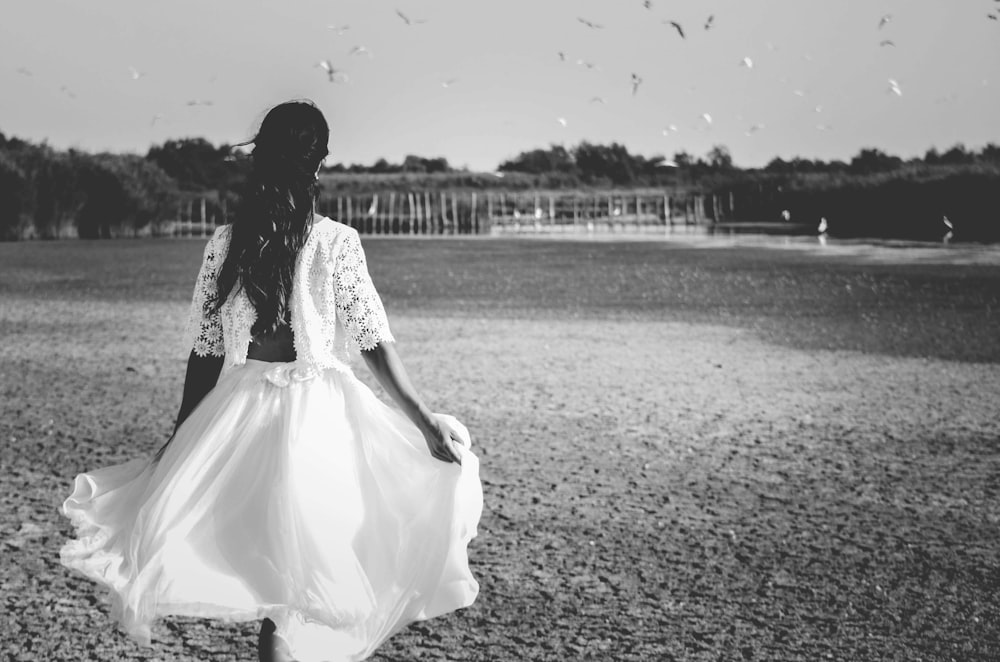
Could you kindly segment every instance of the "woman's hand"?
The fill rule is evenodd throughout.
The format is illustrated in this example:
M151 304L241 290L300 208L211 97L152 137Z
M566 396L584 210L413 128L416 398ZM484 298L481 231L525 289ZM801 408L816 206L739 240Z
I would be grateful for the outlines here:
M461 457L454 444L470 446L468 432L463 425L451 416L432 413L423 402L410 382L392 342L380 342L376 347L362 352L365 361L379 382L404 413L422 432L431 455L439 461L461 463Z
M425 441L432 456L437 459L446 462L453 462L461 465L461 457L455 445L466 445L468 432L456 426L449 417L433 414L431 419L426 422L421 428L424 435Z

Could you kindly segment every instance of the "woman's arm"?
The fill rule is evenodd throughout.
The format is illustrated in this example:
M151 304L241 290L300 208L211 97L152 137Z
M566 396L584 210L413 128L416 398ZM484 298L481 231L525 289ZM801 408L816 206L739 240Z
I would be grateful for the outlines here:
M408 418L421 430L432 456L442 461L461 464L461 458L452 444L461 442L448 426L443 425L424 403L412 385L392 342L383 341L370 350L361 351L366 363L379 382Z
M189 356L183 390L182 401L175 423L173 431L167 441L157 452L154 457L154 462L158 462L175 435L177 430L217 382L223 363L224 357L211 355L201 356L192 351Z
M182 401L174 427L174 433L208 393L213 389L217 382L223 365L224 356L200 356L192 351L189 356L183 390Z

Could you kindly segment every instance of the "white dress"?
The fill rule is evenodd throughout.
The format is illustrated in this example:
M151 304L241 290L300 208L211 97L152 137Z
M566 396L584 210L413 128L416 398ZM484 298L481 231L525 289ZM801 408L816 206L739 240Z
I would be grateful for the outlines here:
M383 641L412 622L472 605L479 588L468 567L466 547L476 533L483 503L477 463L463 425L451 419L465 434L461 466L432 458L420 432L404 415L383 403L350 371L349 347L368 349L392 339L382 304L371 282L358 235L353 229L325 218L315 223L296 263L290 308L297 359L292 363L268 363L245 358L255 311L243 293L230 297L217 315L207 313L215 299L215 276L228 247L229 226L220 227L208 243L192 301L190 334L196 354L226 356L218 383L179 428L160 459L144 458L78 475L62 511L74 523L78 538L63 545L61 563L108 587L113 616L136 641L150 646L152 622L160 616L181 615L241 621L271 618L300 662L329 662L366 659Z

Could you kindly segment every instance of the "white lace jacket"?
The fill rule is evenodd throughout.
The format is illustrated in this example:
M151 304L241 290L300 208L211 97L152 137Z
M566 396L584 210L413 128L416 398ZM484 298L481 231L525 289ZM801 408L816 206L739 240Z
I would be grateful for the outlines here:
M383 306L371 280L358 233L348 226L324 217L314 223L295 265L290 310L297 364L305 368L349 370L350 350L371 349L383 341L393 341ZM245 363L256 313L246 294L241 290L228 297L217 314L210 313L217 298L216 277L226 255L230 236L230 225L218 227L207 245L195 287L188 324L187 336L195 353L200 356L225 356L224 371Z

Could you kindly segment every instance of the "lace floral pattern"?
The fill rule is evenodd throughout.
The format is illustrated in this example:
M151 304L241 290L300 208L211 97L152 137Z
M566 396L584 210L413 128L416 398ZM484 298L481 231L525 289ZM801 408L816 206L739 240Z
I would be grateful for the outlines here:
M360 350L369 350L374 348L382 341L393 341L383 305L371 280L367 267L366 259L357 232L352 230L346 233L336 260L334 275L334 295L338 316L349 336Z
M203 255L203 260L196 281L187 324L187 337L195 354L202 357L209 356L224 356L225 350L222 320L219 312L211 313L218 299L216 276L225 256L225 246L220 246L220 236L227 226L218 229L206 245Z
M294 275L291 302L291 322L298 365L321 369L333 368L349 374L350 350L371 350L381 342L394 342L383 305L369 275L366 260L358 233L349 227L325 218L315 224L298 257ZM203 263L198 275L188 323L188 337L194 352L200 356L225 356L225 370L245 363L256 312L243 291L238 290L228 297L218 313L209 313L217 300L216 277L227 252L229 240L229 226L221 226L205 248Z

